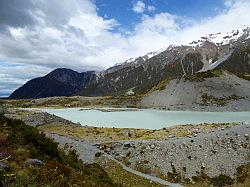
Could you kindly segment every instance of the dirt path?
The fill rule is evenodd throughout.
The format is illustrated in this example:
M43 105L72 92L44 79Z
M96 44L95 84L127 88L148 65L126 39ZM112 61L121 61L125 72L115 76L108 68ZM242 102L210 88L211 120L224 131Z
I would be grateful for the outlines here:
M111 160L112 160L123 167L123 169L138 176L142 177L149 180L160 184L165 186L174 187L181 187L183 186L179 184L171 183L169 182L154 176L148 175L132 169L128 167L119 161L113 158L112 156L105 154L105 156Z
M95 154L98 152L102 152L105 157L115 162L121 166L125 170L131 173L144 178L146 179L165 186L174 187L182 187L182 185L177 184L169 182L154 176L148 175L132 169L128 167L110 155L107 154L100 150L94 146L89 142L81 140L79 140L63 136L61 136L57 134L47 133L47 136L52 138L55 140L54 141L58 142L60 147L68 147L68 148L76 150L77 153L82 161L86 163L93 163L95 158Z

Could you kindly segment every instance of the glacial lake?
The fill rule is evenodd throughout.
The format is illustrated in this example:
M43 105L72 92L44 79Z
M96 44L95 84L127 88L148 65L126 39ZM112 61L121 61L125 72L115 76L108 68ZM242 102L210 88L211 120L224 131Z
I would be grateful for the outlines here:
M238 122L250 122L250 112L205 112L183 111L168 111L149 109L137 109L139 110L131 109L132 110L124 109L108 109L109 108L101 109L84 109L76 108L54 109L47 109L38 109L47 112L71 121L76 123L80 123L84 125L100 127L132 128L160 129L160 128L173 126L176 125L192 124L209 123L215 123Z

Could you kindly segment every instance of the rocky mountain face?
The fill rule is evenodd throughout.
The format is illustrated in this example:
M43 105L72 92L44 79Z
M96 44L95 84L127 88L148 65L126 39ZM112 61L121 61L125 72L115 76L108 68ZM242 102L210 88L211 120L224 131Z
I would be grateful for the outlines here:
M70 96L78 92L82 89L96 82L98 76L97 76L96 72L92 71L85 72L81 73L68 69L63 68L59 68L57 69L56 69L50 73L43 77L36 78L29 81L21 87L12 93L9 98L12 99L18 99L37 98L57 96Z
M57 69L44 77L31 80L12 94L9 98L33 98L55 96L84 95L87 96L110 95L124 95L145 94L162 81L168 79L176 79L194 74L200 72L204 72L215 69L223 69L243 77L250 75L250 28L246 27L227 33L221 33L211 34L200 39L192 42L186 45L176 46L172 45L165 49L149 53L141 57L129 59L123 63L114 66L100 73L90 72L78 73L71 70L61 69Z
M110 68L100 74L102 75L96 84L92 85L83 89L79 94L82 95L105 95L136 94L145 93L162 80L179 78L187 75L191 75L199 72L203 72L217 68L227 70L237 74L239 73L248 74L250 73L250 28L241 28L243 29L233 31L229 33L223 33L211 34L196 41L191 42L187 45L177 46L170 46L166 49L155 52L149 53L141 57L130 59L123 63Z

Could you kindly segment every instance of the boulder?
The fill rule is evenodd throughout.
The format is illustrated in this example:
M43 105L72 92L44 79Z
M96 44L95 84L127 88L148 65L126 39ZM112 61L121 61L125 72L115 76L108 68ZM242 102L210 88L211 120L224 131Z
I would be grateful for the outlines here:
M26 164L31 165L41 166L45 164L44 162L38 159L27 159L26 162Z
M100 157L102 153L101 152L97 152L95 155L95 157Z
M128 148L132 146L131 145L129 142L125 142L127 143L124 143L124 147Z
M10 171L10 166L9 166L6 164L0 161L0 169L6 171Z

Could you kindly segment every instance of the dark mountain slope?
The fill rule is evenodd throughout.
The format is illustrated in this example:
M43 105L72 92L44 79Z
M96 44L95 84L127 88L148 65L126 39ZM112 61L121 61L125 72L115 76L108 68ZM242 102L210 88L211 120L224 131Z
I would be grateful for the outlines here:
M95 72L93 71L86 72L80 73L77 72L69 69L62 68L58 68L53 71L47 75L43 77L33 79L29 81L21 87L12 93L9 98L11 99L15 99L38 98L47 97L60 96L69 96L74 94L82 89L87 86L95 82L97 77Z
M184 73L189 74L195 73L202 68L203 64L201 61L201 56L196 53L187 53L184 57L176 55L172 61L164 64L163 59L165 59L165 54L160 54L149 59L144 63L136 67L125 67L113 72L108 73L103 75L96 84L85 88L78 94L83 95L113 95L123 93L125 93L131 89L137 93L141 93L145 92L160 81L167 78L172 77L181 77Z
M236 48L230 57L223 63L218 66L218 68L224 69L234 73L237 74L241 73L244 74L250 74L250 39L248 39L240 46Z

